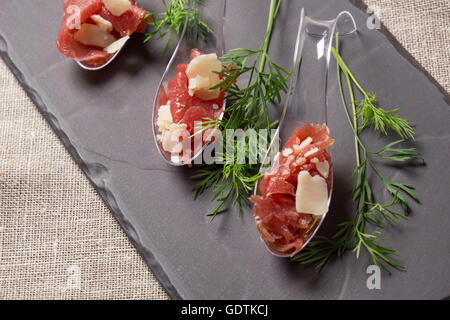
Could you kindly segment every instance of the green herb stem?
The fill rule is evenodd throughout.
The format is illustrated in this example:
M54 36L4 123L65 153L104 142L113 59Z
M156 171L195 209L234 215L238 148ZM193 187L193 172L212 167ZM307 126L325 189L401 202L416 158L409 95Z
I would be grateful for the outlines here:
M358 122L354 94L351 83L349 74L347 73L348 68L344 62L340 57L338 53L339 51L339 36L336 32L336 49L332 47L332 52L337 62L337 73L339 86L341 93L341 98L343 102L343 105L350 123L354 132L356 162L358 168L361 164L361 160L359 144L359 137L357 127L358 129ZM352 110L353 114L352 115L353 123L351 123L350 116L347 109L343 92L341 80L341 70L344 70L344 74L346 78L350 97L351 101Z
M279 9L279 7L281 3L281 1L280 0L277 4L277 0L271 0L268 19L267 22L267 26L264 41L262 47L262 52L258 70L260 73L264 71L265 67L266 59L271 36L274 22L276 16Z

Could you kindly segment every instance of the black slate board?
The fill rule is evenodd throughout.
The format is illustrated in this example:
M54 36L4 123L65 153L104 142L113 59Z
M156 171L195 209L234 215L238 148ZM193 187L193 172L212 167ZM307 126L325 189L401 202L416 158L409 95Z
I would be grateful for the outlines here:
M426 167L409 167L401 171L392 166L384 168L385 172L404 182L413 182L421 199L421 205L413 205L410 220L399 227L388 229L386 244L395 247L400 255L398 261L407 266L408 271L382 275L381 290L368 290L366 286L368 257L363 254L357 262L351 252L334 261L319 275L312 269L269 255L260 241L249 210L240 218L234 210L220 217L212 224L204 214L213 207L207 194L194 202L191 197L192 182L188 178L190 169L169 167L160 160L153 140L151 126L151 102L167 59L162 56L161 44L142 45L142 37L134 37L116 61L106 69L95 73L83 71L73 62L61 56L55 48L55 41L62 16L62 1L54 0L3 1L0 11L0 54L111 210L133 243L172 298L201 299L260 299L351 299L444 298L450 294L450 260L449 169L450 141L448 95L414 61L386 31L369 30L366 26L365 8L360 1L334 0L285 1L277 21L271 47L271 55L284 66L289 68L300 9L304 5L309 16L326 19L334 18L340 10L348 10L354 15L359 31L357 36L346 39L342 46L342 53L354 72L365 86L377 92L383 105L401 106L405 116L416 123L417 138L416 145L428 161ZM331 209L322 231L326 233L351 214L348 179L354 162L351 135L334 85L331 99L336 105L330 108L329 123L337 142L333 150L335 169L335 189ZM229 0L225 30L227 48L241 47L256 48L263 37L269 1L247 1ZM141 0L140 4L153 11L161 11L158 1ZM366 136L370 142L380 146L384 139Z

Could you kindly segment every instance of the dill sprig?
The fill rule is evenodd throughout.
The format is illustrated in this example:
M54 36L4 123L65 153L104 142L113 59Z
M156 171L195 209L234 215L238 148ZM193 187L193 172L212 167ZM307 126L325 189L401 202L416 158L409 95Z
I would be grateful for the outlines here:
M268 50L274 22L278 13L282 0L271 0L266 32L264 39L259 50L251 50L243 48L232 49L221 58L224 69L219 73L222 77L222 81L215 88L219 88L226 93L227 105L222 120L208 120L203 130L214 127L221 129L223 141L226 141L226 129L240 129L244 130L255 129L267 129L267 135L264 141L272 141L271 128L278 122L271 122L269 115L269 106L271 102L280 103L282 99L282 94L287 92L287 81L290 73L274 62L268 55ZM213 220L220 213L224 211L229 203L236 205L240 214L244 204L248 202L248 196L255 186L256 181L261 177L259 173L261 155L265 154L268 146L266 142L258 148L251 147L244 141L234 141L234 155L215 155L224 158L223 164L201 165L193 178L199 180L194 188L194 198L209 188L213 189L212 201L216 202L217 206L210 214ZM237 151L240 147L244 151L245 161L237 161ZM255 153L258 153L257 163L251 163L250 159L255 159ZM244 79L245 84L239 85L238 79Z
M164 12L154 15L156 14L149 13L143 18L144 20L150 16L153 16L149 24L152 28L151 32L147 33L144 42L146 42L155 37L158 39L162 39L168 37L165 51L173 47L176 41L178 41L182 33L188 12L189 12L189 18L186 30L187 34L196 34L199 38L204 39L209 34L213 34L213 31L203 19L201 9L205 5L203 0L170 0L168 4L166 0L162 0L164 7ZM192 1L190 13L189 10L189 5Z
M351 81L363 95L363 100L353 101L357 104L356 113L361 122L361 123L357 130L361 131L367 127L373 127L377 134L381 134L388 135L387 128L398 134L402 139L414 139L414 131L407 120L398 116L400 112L398 108L390 110L386 110L383 108L377 106L378 100L375 94L367 91L361 86L352 73L335 48L332 48L333 55L338 63L339 67L347 78L348 77Z
M347 249L352 248L358 258L362 249L367 251L374 263L390 273L390 268L405 270L404 266L395 261L393 257L398 255L394 249L388 248L380 244L385 239L381 235L380 229L389 224L397 225L400 219L405 219L409 211L409 200L419 201L412 185L394 181L384 175L373 159L394 161L400 163L404 163L416 160L424 161L415 148L403 148L399 145L409 139L414 139L414 131L407 120L399 116L399 109L387 111L377 105L376 95L365 90L359 83L339 54L338 37L336 37L336 48L332 48L332 52L337 62L338 83L342 101L349 124L354 134L356 161L357 165L353 173L352 199L357 209L352 220L344 222L338 225L338 231L329 238L321 236L315 237L306 248L292 259L303 264L314 264L321 270L334 255L341 256ZM378 151L370 151L359 136L360 130L371 127L378 134L388 134L388 128L403 139L389 143ZM370 176L375 176L383 183L384 189L391 197L391 203L383 204L376 201L370 180ZM344 76L349 93L352 116L348 109L344 94L341 76L341 71ZM355 100L354 86L362 93L363 99L359 101ZM371 225L379 229L374 231L369 231ZM397 211L400 206L402 212Z
M261 178L259 171L259 166L244 164L237 164L235 161L225 162L222 164L202 165L192 177L192 178L200 181L194 187L194 197L196 197L209 188L213 188L213 195L211 201L215 201L217 204L216 208L208 214L212 220L226 209L226 205L231 201L231 204L238 208L239 214L242 210L244 204L248 202L248 195L253 189L256 181ZM249 148L246 148L246 158L248 159Z

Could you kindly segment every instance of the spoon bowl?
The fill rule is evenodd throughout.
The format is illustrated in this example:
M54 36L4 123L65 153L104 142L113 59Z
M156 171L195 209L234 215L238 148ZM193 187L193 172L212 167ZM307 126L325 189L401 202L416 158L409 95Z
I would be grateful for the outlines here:
M112 55L107 61L101 65L93 67L88 64L84 63L86 62L76 60L77 64L82 68L89 71L95 71L100 70L104 68L108 65L116 58L130 38L130 36L126 36L122 38L117 41L121 41L120 45Z
M260 173L263 175L273 168L280 149L289 138L296 128L309 124L327 125L327 110L329 105L328 92L328 80L331 49L337 31L340 36L353 34L356 30L356 24L351 14L346 11L340 12L334 20L317 20L305 15L305 10L301 9L299 23L293 59L292 71L287 96L278 126L261 166ZM304 248L317 232L325 218L327 213L320 216L312 215L313 220L304 235L304 241L300 250ZM292 253L279 251L277 246L267 240L263 240L267 249L274 255L280 257L290 257ZM329 170L330 186L328 198L328 207L331 199L333 180L333 170L331 165ZM259 190L261 179L256 184L253 195L260 195ZM299 78L300 64L303 68ZM331 156L330 150L326 148L327 153ZM259 217L255 217L256 222L259 223Z
M153 116L152 123L155 142L159 153L166 163L173 166L183 166L192 163L201 154L208 143L202 143L200 147L193 150L188 158L173 157L172 154L164 149L159 138L160 132L157 122L158 118L158 112L163 103L168 91L168 82L176 76L178 64L189 64L191 49L197 49L206 54L216 53L217 57L221 57L224 53L224 43L223 30L226 6L226 0L219 0L206 7L200 8L196 7L196 1L190 0L188 11L180 38L168 63L160 81L153 105ZM190 19L192 15L199 14L201 9L206 22L213 32L205 34L193 26ZM219 107L225 110L225 99ZM218 120L224 116L222 112ZM189 141L193 137L188 137ZM197 120L202 121L202 119Z

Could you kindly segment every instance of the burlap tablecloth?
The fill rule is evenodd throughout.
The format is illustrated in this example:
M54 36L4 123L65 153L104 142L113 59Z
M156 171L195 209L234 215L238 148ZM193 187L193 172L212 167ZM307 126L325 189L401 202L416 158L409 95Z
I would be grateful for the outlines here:
M168 299L167 295L129 241L98 195L49 127L0 58L0 299ZM416 59L446 90L450 92L450 0L365 0L366 4L373 8L386 26Z

